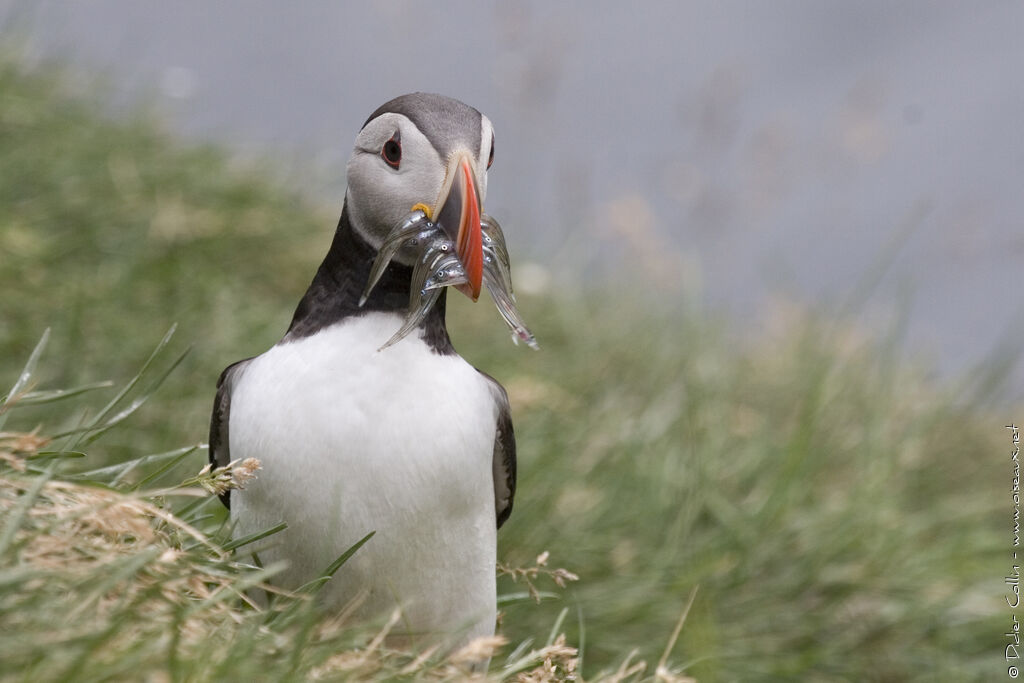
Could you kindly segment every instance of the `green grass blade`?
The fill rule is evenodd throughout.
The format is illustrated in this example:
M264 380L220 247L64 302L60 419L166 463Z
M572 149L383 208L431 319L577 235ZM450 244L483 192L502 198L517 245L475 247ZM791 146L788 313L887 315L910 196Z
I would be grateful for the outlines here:
M375 535L376 531L372 531L354 544L343 553L325 569L319 577L301 586L296 592L312 594L318 591L325 583L331 579L341 566L343 566L353 554Z
M534 658L530 656L531 648L534 642L533 638L526 638L510 653L506 659L506 663L502 668L502 678L507 678L527 668L532 663Z
M196 450L197 446L188 446L157 454L146 455L120 463L70 475L67 478L74 480L98 480L107 481L114 486L138 468L178 457Z
M74 448L89 433L99 429L100 434L113 424L101 425L110 413L139 382L163 350L169 343L176 329L176 323L167 332L151 353L140 369L110 401L83 427L73 432L68 432L57 436L76 435L70 448Z
M535 597L526 591L501 594L497 596L497 606L501 606L526 602L536 602ZM561 598L560 594L544 591L538 591L535 596L541 600L556 600Z
M577 668L581 680L585 680L584 673L586 645L586 635L585 622L581 603L577 602L577 625L578 629L577 646L578 653L577 658L578 663Z
M24 493L5 521L4 529L0 534L0 557L5 555L30 508L45 485L52 477L55 470L56 460L45 472L37 476L30 487Z
M126 419L138 410L151 397L167 378L191 352L191 347L187 347L173 362L148 388L145 392L135 399L129 406L118 413L101 426L91 429L87 435L83 433L79 438L83 439L85 443L90 443L96 440L104 433Z
M220 501L212 497L201 498L190 502L176 510L175 514L179 518L194 526L214 516L210 514L204 514L197 517L197 513L204 507L208 505L220 505Z
M129 488L129 490L135 491L151 484L178 464L194 452L199 449L199 445L195 445L190 447L182 448L176 456L171 458L160 467Z
M341 555L323 572L323 576L329 578L333 576L348 560L353 555L367 542L375 535L376 531L371 531L353 545Z
M544 646L550 646L555 640L561 631L562 625L569 611L568 607L566 607L561 610L552 627L547 640Z
M222 545L222 548L226 551L231 551L236 549L263 539L280 532L288 528L287 523L281 522L273 527L236 539Z
M64 459L74 459L87 457L85 453L80 451L59 451L47 450L45 451L41 451L28 455L26 459L29 460L39 460L55 458Z
M151 353L140 369L133 377L108 403L97 415L94 419L93 424L98 424L138 383L161 352L169 343L176 330L177 325L173 324Z
M31 353L28 360L11 389L0 404L0 429L2 429L9 414L9 408L18 401L19 395L28 384L35 371L39 360L48 343L50 336L50 328L46 328L43 334Z
M108 380L81 385L68 389L48 390L28 392L20 397L17 402L18 405L40 405L52 403L67 399L100 389L110 388L115 384Z

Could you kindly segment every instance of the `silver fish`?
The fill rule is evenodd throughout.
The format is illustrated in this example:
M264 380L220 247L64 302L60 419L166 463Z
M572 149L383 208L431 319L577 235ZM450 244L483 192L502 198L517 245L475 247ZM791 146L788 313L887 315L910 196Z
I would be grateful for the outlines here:
M414 249L416 254L411 281L408 314L401 327L379 350L384 349L400 341L421 323L437 301L443 288L468 282L463 265L459 260L453 244L439 224L431 222L423 211L417 210L409 214L392 229L380 248L359 303L364 304L386 268L399 249L406 247ZM539 348L533 335L526 326L517 308L511 281L509 258L504 236L500 226L493 217L483 214L481 220L483 259L483 282L490 293L501 316L511 330L514 343L524 342L533 349Z

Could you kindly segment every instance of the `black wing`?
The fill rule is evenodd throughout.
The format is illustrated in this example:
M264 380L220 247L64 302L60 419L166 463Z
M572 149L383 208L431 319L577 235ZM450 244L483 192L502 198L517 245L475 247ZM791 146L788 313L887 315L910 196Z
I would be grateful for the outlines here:
M215 468L224 466L231 462L229 438L229 425L231 397L233 386L244 370L251 358L234 363L227 367L221 374L217 384L217 391L212 412L208 447L210 464ZM230 509L230 490L220 496L222 503Z
M498 414L492 463L493 479L497 528L501 527L511 514L516 486L517 467L515 438L511 417L510 406L506 391L496 380L485 373L480 373L489 380L493 394L498 405Z

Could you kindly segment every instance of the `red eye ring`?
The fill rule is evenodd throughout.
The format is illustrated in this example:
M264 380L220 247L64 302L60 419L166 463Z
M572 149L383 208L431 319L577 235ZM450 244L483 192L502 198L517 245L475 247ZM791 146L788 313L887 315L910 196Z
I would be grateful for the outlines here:
M392 137L382 146L381 153L382 159L390 166L395 169L399 169L402 153L400 134L396 131Z

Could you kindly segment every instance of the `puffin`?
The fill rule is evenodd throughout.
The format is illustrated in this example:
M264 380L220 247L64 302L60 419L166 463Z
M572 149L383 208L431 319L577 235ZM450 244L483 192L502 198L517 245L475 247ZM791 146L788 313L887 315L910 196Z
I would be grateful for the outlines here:
M284 565L271 583L292 590L320 577L337 558L372 533L316 595L323 608L371 619L399 614L391 633L404 640L444 639L453 646L494 633L496 616L496 534L511 514L516 486L516 447L507 392L496 380L469 364L454 349L444 322L447 290L453 288L475 301L486 287L516 339L536 346L515 310L504 237L496 221L483 212L488 170L494 161L494 131L490 120L475 108L436 93L411 93L388 101L371 114L358 133L347 168L347 189L333 241L281 340L263 354L228 365L218 380L209 436L209 458L214 468L254 457L261 467L258 477L221 497L229 509L234 537L241 538L286 522L288 528L271 536L259 552L260 562Z

